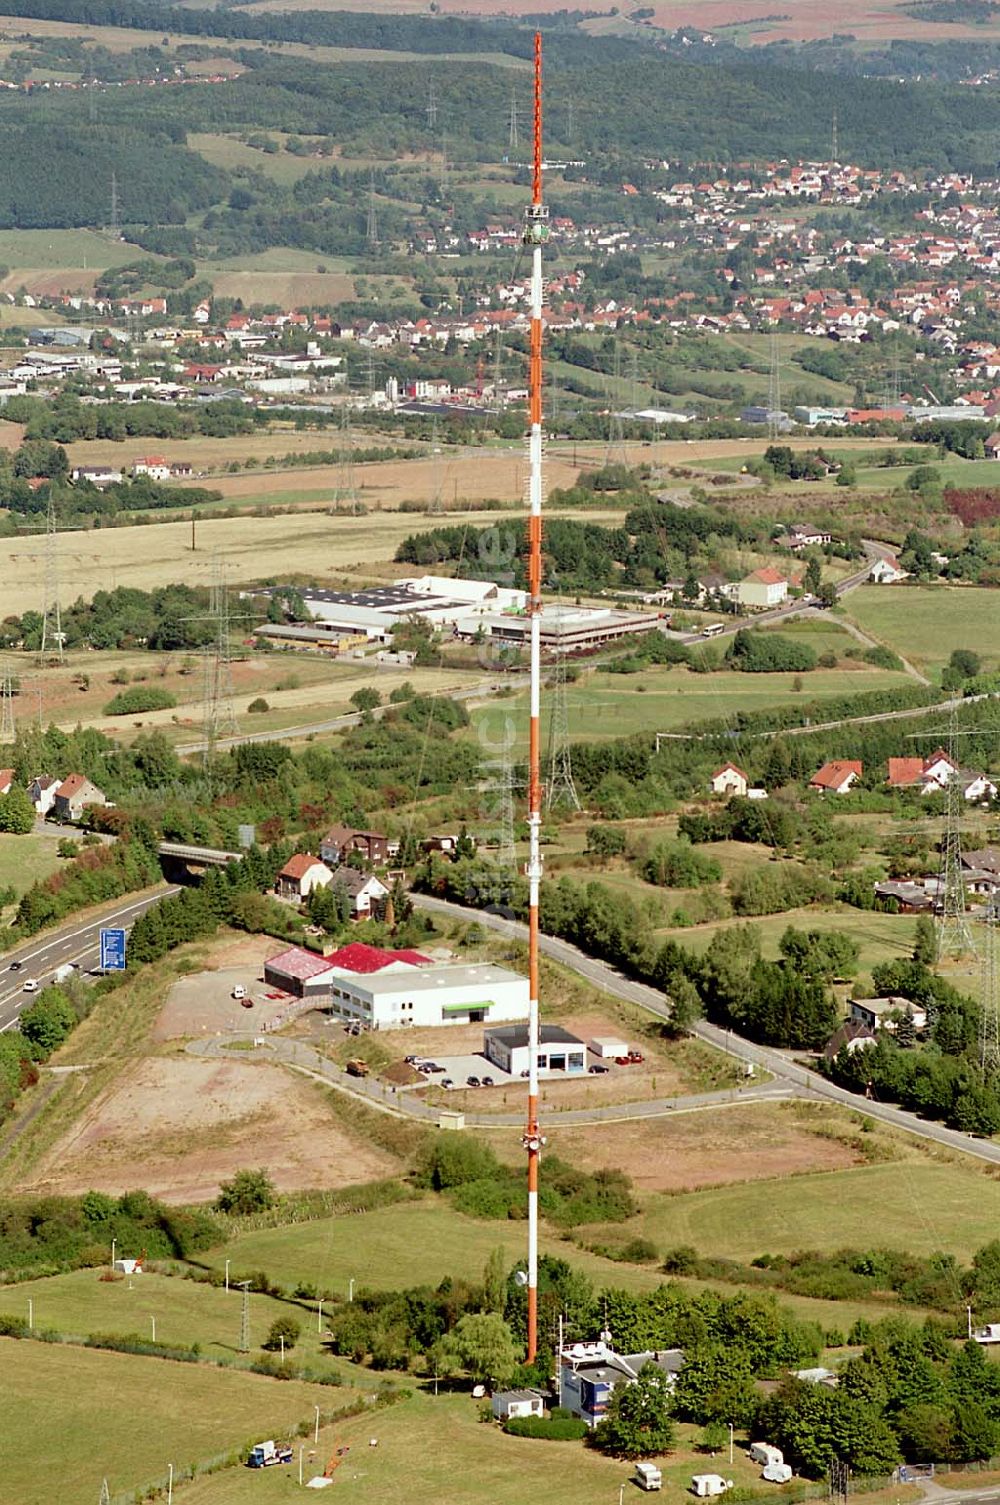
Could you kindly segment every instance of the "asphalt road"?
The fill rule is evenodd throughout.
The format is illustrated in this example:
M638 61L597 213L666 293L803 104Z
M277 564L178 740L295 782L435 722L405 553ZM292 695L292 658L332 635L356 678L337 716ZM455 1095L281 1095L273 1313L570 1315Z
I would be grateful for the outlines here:
M15 1025L22 1009L30 1003L33 995L23 989L25 981L33 979L43 986L51 982L56 968L67 963L76 963L82 971L97 968L100 958L100 930L104 927L124 927L128 930L139 915L168 895L180 891L176 886L163 886L138 898L133 897L114 909L96 918L68 925L56 931L50 931L0 958L0 1034ZM11 963L20 963L20 970L11 972Z

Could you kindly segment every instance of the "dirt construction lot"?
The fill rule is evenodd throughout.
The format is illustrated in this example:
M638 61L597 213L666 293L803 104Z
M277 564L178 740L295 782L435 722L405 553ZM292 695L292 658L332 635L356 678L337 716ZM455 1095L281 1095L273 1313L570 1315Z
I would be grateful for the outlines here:
M115 1195L138 1186L170 1203L213 1200L222 1181L245 1167L265 1165L279 1190L342 1186L384 1177L397 1168L391 1157L343 1132L327 1108L323 1089L276 1066L252 1062L234 1053L233 1061L205 1061L187 1057L145 1059L130 1067L90 1106L40 1164L29 1190L73 1195L93 1187Z
M809 1171L845 1169L860 1162L850 1144L811 1133L780 1105L761 1103L680 1114L675 1118L617 1123L595 1135L591 1129L560 1129L552 1119L547 1130L551 1150L565 1160L590 1170L625 1168L640 1191L676 1192L723 1184L789 1176Z

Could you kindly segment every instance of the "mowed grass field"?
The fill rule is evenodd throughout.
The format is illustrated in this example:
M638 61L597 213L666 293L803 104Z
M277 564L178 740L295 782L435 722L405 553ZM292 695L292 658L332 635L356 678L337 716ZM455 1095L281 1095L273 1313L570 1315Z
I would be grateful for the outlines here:
M755 919L751 922L759 933L765 958L778 959L779 941L787 926L848 935L859 944L859 962L862 969L868 969L880 962L910 956L914 944L916 916L862 912L845 906L841 909L803 908ZM705 951L717 933L744 922L736 917L677 930L666 929L658 933L665 938L669 934L679 939L686 948L699 954Z
M995 669L1000 663L1000 594L994 589L959 586L901 586L863 586L850 594L843 609L844 614L881 641L902 654L917 667L936 679L954 648L969 648L981 655L986 669Z
M33 1303L33 1326L81 1337L91 1333L138 1334L150 1339L155 1317L157 1342L182 1346L200 1344L204 1355L218 1359L238 1355L242 1293L152 1272L111 1282L99 1279L101 1272L92 1268L0 1288L0 1312L27 1319L29 1298ZM250 1349L260 1349L274 1320L289 1314L303 1327L295 1356L322 1367L323 1355L314 1304L311 1313L256 1292L250 1295ZM233 1262L233 1274L250 1270Z
M584 680L565 689L570 737L598 740L640 732L673 731L704 720L719 720L783 705L895 687L912 681L903 673L864 668L855 670L815 670L801 676L789 674L748 674L726 671L701 676L679 667L652 669L624 677L599 671L587 674ZM476 730L485 719L493 729L504 710L515 718L522 736L526 739L525 695L472 713Z
M205 517L197 527L198 553L191 552L191 527L189 517L166 523L60 536L60 584L63 603L92 597L97 590L128 586L147 590L176 581L210 585L213 554L225 561L233 585L291 573L303 574L320 585L329 584L343 571L369 575L372 567L390 563L401 540L420 527L422 520L400 513L373 513L365 517L291 514L267 516ZM8 538L0 540L0 595L5 615L41 608L44 561L32 542ZM446 520L478 528L487 525L497 514L458 511Z
M323 1445L325 1438L350 1449L334 1476L333 1495L377 1505L398 1505L402 1499L417 1505L519 1505L530 1499L541 1498L555 1505L611 1505L634 1470L627 1462L607 1458L579 1442L540 1442L505 1435L497 1426L484 1426L479 1420L479 1404L463 1385L457 1393L420 1393L373 1416L356 1418L321 1433L318 1466L305 1465L305 1477L320 1471L333 1447ZM252 1480L253 1490L231 1470L184 1487L185 1505L239 1505L251 1498L266 1505L298 1497L297 1462L294 1469L271 1468ZM688 1498L691 1475L719 1464L696 1451L697 1427L680 1426L675 1451L661 1461L665 1480L661 1500L678 1504ZM737 1451L731 1468L726 1454L725 1473L744 1488L758 1482L759 1468L751 1464L737 1433ZM905 1487L892 1498L907 1499ZM636 1493L626 1485L626 1499Z
M300 1422L312 1420L316 1403L327 1414L343 1401L345 1393L325 1387L194 1365L176 1366L157 1359L0 1338L0 1357L4 1378L4 1446L0 1497L14 1505L89 1505L98 1499L105 1476L112 1496L151 1481L165 1480L170 1462L179 1467L228 1452L260 1438L288 1435Z
M19 898L34 882L45 878L62 864L56 853L58 835L54 827L51 835L30 833L23 836L0 833L0 889L12 886Z
M689 1243L701 1251L744 1260L768 1253L882 1246L901 1248L922 1257L942 1249L967 1263L976 1249L995 1237L1000 1210L1000 1182L980 1171L960 1166L905 1160L890 1164L867 1166L758 1184L735 1185L651 1199L642 1215L627 1226L665 1247Z

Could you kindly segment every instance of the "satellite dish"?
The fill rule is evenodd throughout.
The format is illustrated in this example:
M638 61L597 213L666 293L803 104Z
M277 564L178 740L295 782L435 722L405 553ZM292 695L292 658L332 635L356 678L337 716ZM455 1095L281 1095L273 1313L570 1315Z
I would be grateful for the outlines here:
M515 1283L522 1288L528 1284L528 1275L524 1270L518 1269L515 1273L514 1277Z

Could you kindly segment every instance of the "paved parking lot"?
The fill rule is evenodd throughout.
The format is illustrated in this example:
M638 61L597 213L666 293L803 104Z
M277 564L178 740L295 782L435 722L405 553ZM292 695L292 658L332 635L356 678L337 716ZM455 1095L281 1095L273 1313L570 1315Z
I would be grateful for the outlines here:
M514 1078L486 1058L483 1052L454 1055L438 1053L419 1059L428 1059L443 1067L444 1072L422 1075L424 1081L416 1085L431 1084L440 1084L445 1077L450 1078L456 1086L465 1087L468 1076L476 1076L481 1080L484 1074L491 1076L497 1085L508 1085Z

